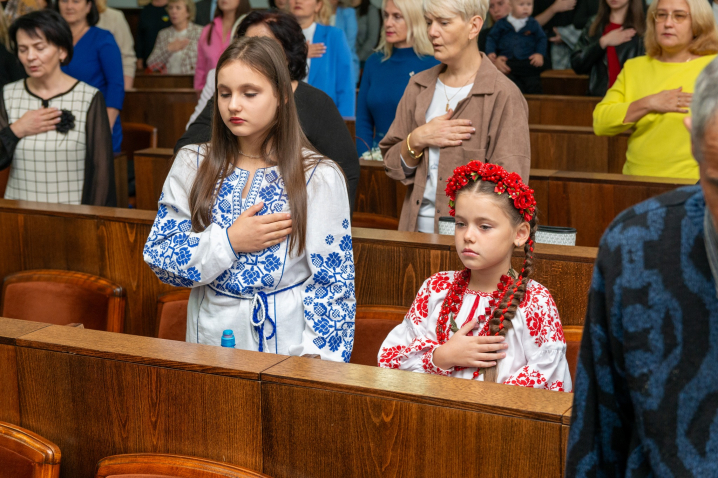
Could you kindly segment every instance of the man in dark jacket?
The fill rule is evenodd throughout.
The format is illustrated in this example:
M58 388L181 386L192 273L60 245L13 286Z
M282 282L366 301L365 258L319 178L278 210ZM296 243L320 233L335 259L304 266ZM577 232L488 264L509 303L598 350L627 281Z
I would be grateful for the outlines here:
M714 60L699 76L691 105L693 117L685 122L692 131L693 152L700 165L700 185L681 188L642 203L624 212L615 219L602 238L595 266L574 389L574 399L565 477L585 476L636 477L661 476L714 476L718 467L718 297L718 118L718 60Z

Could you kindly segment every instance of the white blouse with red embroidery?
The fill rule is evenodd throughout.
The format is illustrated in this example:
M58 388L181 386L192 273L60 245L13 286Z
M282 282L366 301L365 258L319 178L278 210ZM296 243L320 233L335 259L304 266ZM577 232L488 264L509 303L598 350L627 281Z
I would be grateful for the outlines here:
M513 328L508 330L505 341L509 344L505 358L499 361L497 383L569 392L573 391L566 354L566 344L557 308L548 290L537 282L530 280L524 297L512 322ZM424 282L403 322L391 331L383 343L378 356L378 366L469 379L473 377L475 368L443 370L433 364L433 351L438 347L436 327L442 303L459 271L438 272ZM484 336L488 334L488 322L482 313L488 307L491 294L467 289L455 321L459 328L469 322L472 311L480 311L478 326L470 334ZM484 375L480 374L478 379L483 380Z

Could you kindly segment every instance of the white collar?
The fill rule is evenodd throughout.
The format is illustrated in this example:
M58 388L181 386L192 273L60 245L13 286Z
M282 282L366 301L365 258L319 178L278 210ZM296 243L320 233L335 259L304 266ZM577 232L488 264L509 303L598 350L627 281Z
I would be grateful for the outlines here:
M524 28L528 21L529 17L524 18L522 19L518 19L509 14L506 18L509 23L513 26L516 32L520 31L523 27Z

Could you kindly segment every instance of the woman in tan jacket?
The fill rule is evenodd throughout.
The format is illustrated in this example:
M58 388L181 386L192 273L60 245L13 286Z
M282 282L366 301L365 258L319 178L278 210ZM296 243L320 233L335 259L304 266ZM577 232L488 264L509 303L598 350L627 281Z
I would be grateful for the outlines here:
M424 0L429 36L434 48L434 57L443 64L415 75L409 83L399 104L394 122L380 144L388 176L409 186L400 218L399 230L438 233L438 218L449 213L444 194L445 183L456 167L475 159L500 165L509 171L517 172L527 183L530 167L530 146L527 104L517 87L494 67L485 55L478 50L477 38L486 14L486 3L473 0Z

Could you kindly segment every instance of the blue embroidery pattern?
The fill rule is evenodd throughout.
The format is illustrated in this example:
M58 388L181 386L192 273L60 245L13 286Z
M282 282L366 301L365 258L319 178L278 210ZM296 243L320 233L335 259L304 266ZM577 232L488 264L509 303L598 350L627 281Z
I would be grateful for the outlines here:
M317 349L334 352L348 363L353 349L355 305L353 248L349 220L344 218L340 224L345 231L335 226L323 239L321 253L313 253L307 258L313 266L313 275L300 285L303 291L304 316L318 336L313 342ZM190 220L179 216L179 210L171 204L162 204L166 196L162 193L157 215L144 249L145 260L162 282L181 287L193 287L203 280L201 271L194 267L201 234L193 233ZM248 206L258 201L265 202L260 216L289 209L284 182L274 167L256 171L252 184L248 186L249 172L237 169L226 178L218 189L218 196L212 208L212 222L223 229L227 229ZM279 289L285 270L288 240L256 253L239 253L235 262L207 285L219 294L250 299L261 293L269 294ZM242 200L242 191L246 186L250 187L246 198Z
M354 319L356 311L356 304L349 305L346 301L353 299L355 295L354 284L354 267L351 236L345 234L340 243L340 250L344 253L332 252L325 257L320 254L311 254L310 258L313 266L318 269L314 274L312 283L306 286L305 292L307 295L304 301L305 309L305 318L312 324L314 329L320 336L314 340L314 344L320 349L328 346L331 351L336 352L343 346L342 357L345 362L349 362L353 346L354 330ZM325 240L329 244L333 241L333 237L329 234Z

